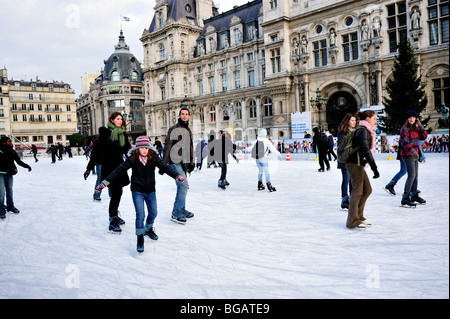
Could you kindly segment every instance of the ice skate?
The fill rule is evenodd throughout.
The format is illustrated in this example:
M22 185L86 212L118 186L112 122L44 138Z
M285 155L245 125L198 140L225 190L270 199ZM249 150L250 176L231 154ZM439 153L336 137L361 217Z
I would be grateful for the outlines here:
M266 184L267 186L267 190L268 188L269 192L275 192L276 190L276 188L272 186L273 185L269 182L267 182Z
M144 252L144 236L142 233L141 235L137 235L137 252L142 253Z
M265 188L265 187L262 182L263 181L258 181L258 187L257 185L258 190L264 190Z
M109 230L110 231L114 233L118 233L120 234L122 230L121 229L119 225L119 221L118 216L113 216L115 217L110 217Z
M154 240L158 240L159 237L158 236L155 232L153 227L150 228L143 234L149 237L150 239Z

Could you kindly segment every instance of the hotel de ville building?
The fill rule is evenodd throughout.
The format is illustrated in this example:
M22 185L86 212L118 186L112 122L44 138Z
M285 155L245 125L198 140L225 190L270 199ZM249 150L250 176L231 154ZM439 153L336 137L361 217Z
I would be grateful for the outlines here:
M231 131L235 140L255 139L258 130L265 127L274 139L290 139L292 135L293 114L303 114L307 120L305 131L320 125L335 133L344 114L368 107L379 108L386 93L385 82L391 75L400 37L407 37L414 48L415 55L428 100L427 108L422 112L422 117L431 116L429 127L436 131L440 114L435 108L448 103L449 73L449 0L254 0L225 12L219 12L212 0L156 0L153 17L141 35L144 57L141 62L144 91L143 118L147 135L152 138L164 139L170 126L177 122L180 105L187 105L192 111L191 125L195 139L208 137L210 131Z

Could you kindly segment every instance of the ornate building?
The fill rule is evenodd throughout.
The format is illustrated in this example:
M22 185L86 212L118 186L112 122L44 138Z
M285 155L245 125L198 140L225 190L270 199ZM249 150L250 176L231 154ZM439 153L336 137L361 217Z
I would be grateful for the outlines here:
M1 70L0 87L0 134L10 136L15 144L21 147L31 147L32 143L39 147L45 148L49 145L56 143L69 144L69 136L77 132L77 128L74 93L69 84L55 81L49 82L43 82L37 78L30 81L7 79L7 69Z
M88 91L77 99L77 114L78 122L81 126L81 133L86 136L91 137L98 134L98 128L107 124L109 115L113 112L119 112L123 114L127 124L127 130L133 139L140 135L145 135L144 98L144 93L143 74L140 63L130 51L130 47L126 44L122 29L119 36L119 42L115 46L115 50L108 59L104 61L104 68L99 76L91 83Z
M393 62L397 53L396 44L402 36L408 37L415 48L420 74L425 85L429 103L423 115L431 115L430 127L435 131L440 114L434 108L444 102L448 106L449 66L449 25L448 0L369 1L341 0L331 2L323 0L256 0L219 14L211 0L156 0L155 14L149 28L144 30L141 38L144 48L143 68L145 88L146 130L149 137L164 137L169 127L177 120L180 103L187 103L193 112L192 123L195 138L204 137L212 130L231 129L236 140L255 138L258 129L264 126L274 138L291 138L291 113L310 112L310 128L322 122L323 126L335 132L344 114L348 112L354 113L362 107L380 106L386 93L384 85L391 74ZM326 98L317 106L318 95Z

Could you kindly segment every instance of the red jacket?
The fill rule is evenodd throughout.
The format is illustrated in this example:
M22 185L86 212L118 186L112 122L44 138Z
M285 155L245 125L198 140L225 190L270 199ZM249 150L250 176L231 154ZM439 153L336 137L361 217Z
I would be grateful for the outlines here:
M408 128L404 125L400 132L400 144L401 142L400 156L407 159L409 158L413 158L412 153L413 149L419 155L419 146L420 136L423 140L427 138L427 131L423 127L416 129L412 129Z

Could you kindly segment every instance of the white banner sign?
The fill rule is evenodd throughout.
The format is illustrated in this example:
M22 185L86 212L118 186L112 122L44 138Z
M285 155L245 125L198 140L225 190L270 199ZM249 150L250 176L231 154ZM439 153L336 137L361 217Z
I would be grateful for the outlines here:
M298 112L294 113L291 113L291 124L292 138L303 138L306 132L310 134L311 134L311 116L310 112Z

